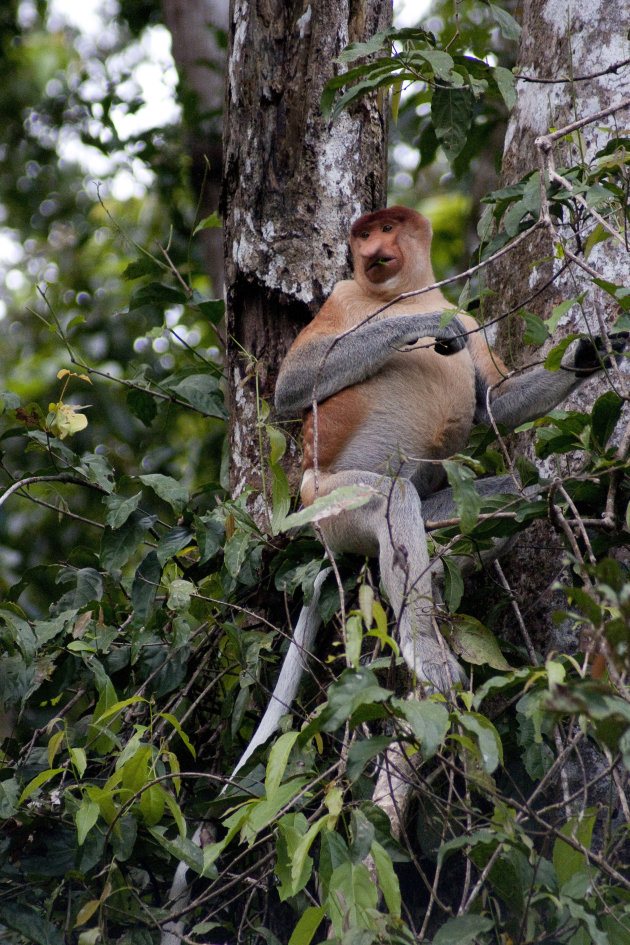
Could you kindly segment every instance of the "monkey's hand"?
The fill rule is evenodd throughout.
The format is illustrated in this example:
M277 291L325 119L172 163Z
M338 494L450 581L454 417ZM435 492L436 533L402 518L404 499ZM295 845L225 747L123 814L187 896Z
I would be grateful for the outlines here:
M453 338L436 340L434 347L436 353L445 356L449 356L456 353L466 347L466 342L464 337L455 337Z
M466 347L467 341L467 333L462 323L455 315L445 327L440 327L441 314L429 316L412 316L416 318L426 318L422 333L414 334L405 340L407 344L414 345L423 337L435 337L435 351L444 356L449 356L456 353Z
M600 335L592 338L581 338L567 364L563 366L571 369L577 376L586 377L610 365L610 356L606 350L603 340ZM622 331L609 336L613 354L617 354L623 352L627 345L630 332Z

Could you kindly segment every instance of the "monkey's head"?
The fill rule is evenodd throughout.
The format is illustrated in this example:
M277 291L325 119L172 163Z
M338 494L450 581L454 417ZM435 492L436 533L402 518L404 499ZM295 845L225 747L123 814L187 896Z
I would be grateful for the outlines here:
M403 292L424 287L434 280L430 259L431 225L427 218L415 211L401 206L394 206L359 217L352 226L350 243L353 256L355 281L364 291L381 299L393 298Z

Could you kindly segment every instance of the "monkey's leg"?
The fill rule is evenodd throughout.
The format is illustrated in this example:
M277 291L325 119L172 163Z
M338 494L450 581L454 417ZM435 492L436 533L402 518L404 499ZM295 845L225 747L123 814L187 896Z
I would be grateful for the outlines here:
M463 676L459 665L443 640L437 637L433 624L433 604L431 592L431 573L420 499L413 485L406 479L393 479L369 472L346 471L323 476L320 485L320 494L325 494L337 487L354 484L370 486L376 493L368 503L357 509L343 512L320 522L324 537L332 551L359 553L379 557L380 575L398 622L401 653L410 668L420 680L444 691Z

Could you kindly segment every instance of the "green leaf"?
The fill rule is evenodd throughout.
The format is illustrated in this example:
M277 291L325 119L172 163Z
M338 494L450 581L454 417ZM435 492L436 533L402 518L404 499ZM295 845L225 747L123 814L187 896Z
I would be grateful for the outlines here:
M163 816L165 807L165 790L158 784L153 784L144 790L139 798L138 807L144 823L149 826L153 826L161 821Z
M176 514L182 513L181 512L189 500L189 491L179 482L173 478L159 473L138 476L139 480L145 485L151 488L157 495L171 506Z
M145 624L149 619L153 611L162 573L162 568L159 562L155 551L150 551L136 570L131 590L131 602L134 613L134 625Z
M292 879L295 884L295 894L304 886L310 877L312 870L312 859L307 855L316 837L321 831L325 829L328 823L328 817L324 816L313 823L302 837L300 837L294 849L291 870Z
M204 300L196 300L196 293L193 293L193 298L202 314L214 325L219 324L223 318L225 313L225 305L224 301L220 299Z
M193 520L195 529L195 534L200 556L199 565L207 562L221 547L225 538L225 527L223 523L219 521L214 517L214 512L200 517L195 516Z
M345 634L346 640L346 656L350 665L356 669L359 667L359 662L361 653L362 639L362 620L360 615L353 614L347 618Z
M142 492L140 491L130 497L127 497L114 493L105 497L103 501L107 509L105 521L108 526L113 529L117 529L124 524L136 509L141 499Z
M296 513L287 516L280 527L280 531L286 531L291 528L298 527L338 514L343 511L355 509L364 505L372 498L375 493L371 487L355 486L344 486L335 489L327 495L318 497L311 505Z
M560 369L563 355L569 346L575 339L581 336L577 334L570 334L563 339L560 343L552 348L548 354L544 364L545 369L555 372Z
M550 334L554 333L560 321L564 316L573 306L584 298L583 294L578 297L567 299L553 307L551 316L545 322Z
M73 589L65 593L57 605L62 608L77 610L88 604L101 600L103 593L103 580L99 572L92 568L83 568L72 575L75 585Z
M443 464L450 484L460 520L460 528L464 534L470 532L474 527L477 521L481 505L481 500L475 488L475 474L470 468L446 459Z
M459 615L450 630L450 642L455 652L467 662L476 665L487 665L494 669L501 671L508 671L512 668L504 657L494 634L474 617L467 615Z
M289 940L288 945L309 945L319 926L326 913L326 906L309 906L298 921Z
M438 931L433 938L433 945L473 945L481 934L493 928L493 921L487 917L468 914L449 919Z
M123 271L122 275L124 279L132 280L151 273L160 268L159 264L151 257L143 255L129 264Z
M213 211L210 215L199 221L193 231L193 237L199 232L206 229L221 228L223 225L221 218L217 211Z
M175 557L179 552L191 544L193 537L193 532L188 526L175 526L163 535L157 545L156 552L159 563L163 566L171 557Z
M521 33L521 27L515 19L506 10L491 3L489 5L494 19L505 39L513 41L519 41Z
M270 448L269 459L271 466L280 462L286 451L286 438L283 432L275 426L269 425L265 425L265 430L269 439Z
M281 901L285 901L295 895L304 887L310 878L313 862L311 858L307 856L303 858L300 871L294 870L295 852L298 845L308 830L309 826L306 817L301 812L284 814L277 824L278 833L276 874L280 882L278 893Z
M378 882L390 914L396 918L401 918L401 896L398 878L394 870L392 861L390 856L378 842L374 841L371 847L371 852L378 878Z
M322 731L332 732L347 720L359 706L363 706L376 702L382 702L388 699L391 694L388 690L381 688L374 673L364 668L356 670L348 669L344 671L338 681L332 684L328 693L328 699L320 717Z
M115 529L105 528L101 539L100 562L103 569L110 572L123 567L137 550L140 543L145 537L148 530L153 527L157 520L157 515L144 515L135 510L124 524Z
M484 715L470 712L464 712L458 717L462 727L475 736L479 745L482 767L488 774L492 774L499 764L503 764L503 748L499 734L494 726Z
M87 767L87 758L85 750L82 748L71 748L69 751L69 755L73 765L76 769L79 778L82 778Z
M464 591L464 582L460 566L454 558L447 554L442 557L442 563L444 568L445 582L445 600L448 607L451 612L455 612L459 607Z
M584 243L584 256L587 261L593 248L600 243L604 242L611 239L611 235L599 222L591 232Z
M276 818L278 814L302 789L308 783L309 777L293 777L282 783L276 791L272 799L264 798L250 805L250 811L243 826L244 838L249 842L253 842L261 831L268 827Z
M137 388L133 388L128 391L126 399L130 412L142 422L148 429L157 415L157 409L156 400L149 391Z
M187 734L186 734L177 718L171 712L163 712L158 714L159 716L166 719L173 727L192 756L194 758L196 758L196 752Z
M170 811L177 826L180 839L183 841L186 837L186 824L181 811L174 797L166 791L163 791L163 799L166 806Z
M237 576L251 549L252 541L252 536L244 531L238 531L226 542L224 550L224 557L225 565L232 578Z
M40 910L35 907L13 900L0 901L0 924L24 936L23 941L37 945L63 945L66 940L63 934L46 919Z
M283 530L291 504L291 499L289 483L286 475L282 467L279 465L270 465L272 477L272 508L273 506L271 525L272 533L276 534Z
M171 610L178 611L187 610L190 604L191 599L196 590L195 586L192 582L182 579L174 579L168 586L168 591L167 608Z
M468 89L436 88L433 93L431 104L431 114L436 135L445 153L448 160L452 163L465 146L472 119L474 103L474 97Z
M93 899L84 904L79 910L76 916L74 927L77 928L86 923L102 905L101 899ZM97 945L100 935L100 929L97 927L85 931L79 935L78 945Z
M593 279L593 283L597 285L609 294L617 301L624 312L630 311L630 288L626 286L617 284L601 279Z
M0 782L0 819L7 820L16 815L19 795L19 786L16 778L10 778Z
M338 62L353 62L360 58L366 58L376 52L380 51L388 42L391 37L396 31L392 27L374 34L368 41L364 42L351 43L341 52L338 58Z
M285 733L278 738L270 750L269 759L267 764L265 782L265 791L268 799L273 799L279 787L287 767L288 759L293 746L299 734L298 730Z
M453 58L446 52L440 49L424 48L417 51L417 55L426 61L431 68L435 76L445 82L452 82L455 78L452 71L454 66Z
M17 803L20 805L26 800L40 787L58 774L65 770L62 768L56 768L52 769L48 769L40 773L28 783L21 793Z
M364 927L363 917L368 909L376 909L378 901L378 891L376 886L372 881L368 870L364 863L358 863L346 862L337 867L333 872L330 882L329 900L329 912L336 935L341 936L345 928Z
M516 88L516 81L513 71L500 66L494 66L491 71L491 75L495 82L508 110L512 110L516 104L517 99Z
M134 292L129 303L129 311L133 311L139 308L149 305L161 308L169 307L175 304L185 304L188 296L179 289L175 289L170 286L155 282L141 287Z
M427 700L422 701L393 698L392 704L403 716L410 726L414 735L420 744L424 761L429 760L439 749L445 738L450 726L449 714L445 705Z
M84 797L75 815L75 820L77 827L77 842L79 846L82 846L88 833L95 825L98 819L100 811L99 804Z
M606 446L613 432L620 417L623 405L623 399L612 390L608 390L598 398L593 406L591 414L592 432L598 446L603 450Z
M393 742L391 736L372 736L372 737L360 740L355 740L349 749L347 763L346 776L350 782L354 782L362 773L366 765L377 755L387 750Z
M219 386L218 380L209 374L194 374L186 377L174 384L163 383L167 388L179 398L183 398L202 414L221 419L227 418L223 394Z
M577 874L588 869L588 864L585 854L569 845L559 836L554 844L552 861L557 875L560 888ZM597 814L594 809L588 809L583 816L570 818L560 831L561 836L573 838L587 850L590 850L593 830Z
M540 317L528 311L523 310L519 313L526 323L526 328L523 337L523 343L539 346L543 344L549 336L549 331L546 325Z

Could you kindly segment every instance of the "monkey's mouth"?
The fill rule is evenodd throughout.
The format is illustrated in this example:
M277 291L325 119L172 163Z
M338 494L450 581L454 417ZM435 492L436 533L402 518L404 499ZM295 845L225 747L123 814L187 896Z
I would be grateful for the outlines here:
M367 266L367 271L380 267L385 267L397 257L378 256Z

